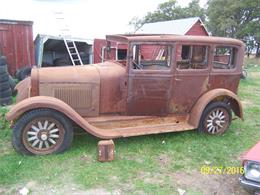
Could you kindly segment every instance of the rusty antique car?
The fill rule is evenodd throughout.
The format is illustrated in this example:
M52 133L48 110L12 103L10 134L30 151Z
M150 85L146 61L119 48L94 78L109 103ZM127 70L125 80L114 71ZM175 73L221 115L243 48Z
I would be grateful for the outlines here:
M260 142L257 143L257 144L245 153L242 157L242 164L244 168L244 173L239 179L242 186L249 192L255 194L260 194Z
M228 128L232 119L232 110L238 118L243 118L242 107L237 94L244 56L244 43L238 40L229 38L211 37L163 35L108 35L107 40L107 46L105 50L105 56L108 60L103 63L84 66L41 68L33 68L31 77L22 81L17 87L18 92L17 103L6 115L7 120L14 124L13 133L13 146L18 152L26 154L46 154L62 152L70 147L73 137L73 126L77 125L92 135L102 139L107 139L190 130L197 129L208 134L223 134ZM123 44L125 49L118 50L111 47L111 43Z

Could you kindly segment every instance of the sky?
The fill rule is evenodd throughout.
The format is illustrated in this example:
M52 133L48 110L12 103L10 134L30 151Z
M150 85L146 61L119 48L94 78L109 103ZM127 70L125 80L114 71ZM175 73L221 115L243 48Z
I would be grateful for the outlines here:
M71 29L64 34L70 34L75 37L90 39L97 38L105 38L105 34L117 34L131 32L133 31L133 27L127 24L133 17L137 17L141 18L146 15L147 12L156 10L158 5L168 0L7 0L0 0L0 19L30 20L34 22L33 29L34 37L38 34L58 35L62 33L61 29ZM186 7L191 0L179 0L178 4ZM200 5L204 6L207 0L200 0ZM63 19L55 19L57 18L65 18Z

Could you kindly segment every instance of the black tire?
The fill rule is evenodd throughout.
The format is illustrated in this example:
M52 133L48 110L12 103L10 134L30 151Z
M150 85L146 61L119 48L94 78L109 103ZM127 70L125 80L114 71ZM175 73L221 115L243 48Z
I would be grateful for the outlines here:
M20 79L23 80L31 75L31 71L32 67L27 67L21 72Z
M16 75L15 75L18 80L20 81L26 78L31 75L31 71L32 67L27 67L29 66L25 67L24 67L20 69L16 72Z
M0 66L0 75L7 73L8 71L7 65L2 65L4 66Z
M11 75L9 75L9 83L10 87L12 90L13 92L16 85L16 82L15 81Z
M70 120L66 116L59 112L55 110L51 109L36 109L22 115L22 117L18 119L13 129L13 136L12 141L14 149L18 152L22 154L35 155L44 155L57 153L61 153L68 149L72 143L73 137L73 128ZM30 144L29 138L30 140L28 128L32 134L33 132L34 121L38 125L37 121L44 121L49 120L55 121L55 125L58 124L58 130L62 129L63 134L57 134L62 137L61 140L56 141L59 145L53 144L54 148L48 147L45 145L46 148L40 148L40 142L46 142L43 140L47 140L49 141L51 133L47 132L43 133L52 125L46 127L37 132L33 136L37 137L31 140L34 142L38 139L40 141L35 146L31 146L35 143ZM45 139L42 138L43 134L45 135ZM44 147L43 143L41 147Z
M53 65L55 66L59 66L57 67L62 66L71 66L71 61L69 59L65 58L56 58L55 60L54 58Z
M198 128L199 132L203 132L207 134L213 135L217 135L222 134L229 128L232 118L232 116L231 109L229 105L223 102L217 101L219 102L214 102L209 104L204 110L200 120L199 126ZM213 117L215 114L215 118Z
M1 83L0 84L0 92L4 91L8 89L10 89L10 85L9 80Z
M0 78L0 83L7 81L9 81L9 74L7 73L3 74L2 74Z
M4 106L12 104L12 97L7 97L5 98L0 98L0 105L3 106Z
M4 91L0 91L0 98L5 98L13 96L12 95L12 91L10 88Z
M7 64L7 61L5 56L1 56L0 59L0 66L3 66Z

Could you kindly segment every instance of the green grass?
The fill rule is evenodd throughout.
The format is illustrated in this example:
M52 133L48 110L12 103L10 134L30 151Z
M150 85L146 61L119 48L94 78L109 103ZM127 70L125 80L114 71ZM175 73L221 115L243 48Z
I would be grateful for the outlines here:
M248 66L249 74L249 78L240 82L239 95L244 105L244 111L245 121L234 120L228 131L224 135L218 136L209 136L192 131L184 132L119 139L115 140L116 152L116 158L113 162L107 163L101 163L96 160L97 151L97 139L87 134L82 135L82 131L78 130L70 150L60 155L38 156L23 156L16 153L11 146L11 131L3 116L1 116L0 127L0 193L2 188L6 189L11 188L11 194L20 187L31 181L35 181L41 185L53 186L60 189L67 185L75 185L82 189L101 188L107 191L111 191L119 190L124 193L135 194L143 193L154 194L168 194L177 193L178 186L173 179L174 174L180 172L184 172L188 174L194 171L199 171L201 166L207 161L213 166L240 166L239 156L246 150L260 140L260 92L259 88L260 84L260 67ZM188 188L188 194L201 194L201 192L195 192L194 189ZM0 112L4 114L9 108L0 108Z

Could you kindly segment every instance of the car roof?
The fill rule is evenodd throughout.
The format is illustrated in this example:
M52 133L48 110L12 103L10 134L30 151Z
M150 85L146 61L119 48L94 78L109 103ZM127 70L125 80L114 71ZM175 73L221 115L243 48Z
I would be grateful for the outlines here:
M244 44L243 42L237 39L221 37L209 36L197 36L183 35L163 34L128 34L124 35L107 35L106 38L109 41L121 42L125 43L134 42L151 41L159 42L183 42L204 43L210 43L227 44L231 45L230 44L239 46L243 46Z

